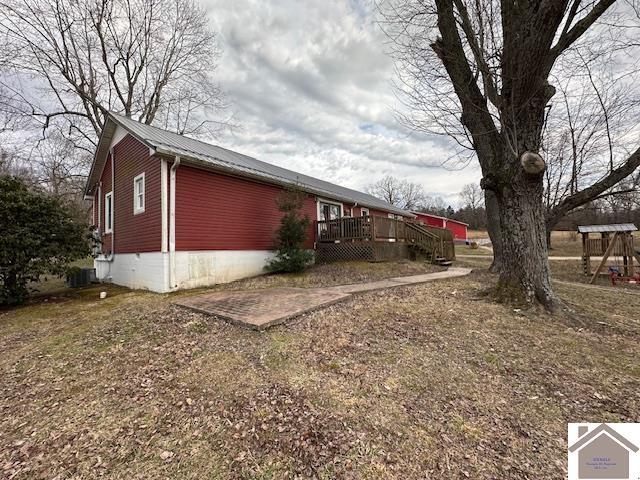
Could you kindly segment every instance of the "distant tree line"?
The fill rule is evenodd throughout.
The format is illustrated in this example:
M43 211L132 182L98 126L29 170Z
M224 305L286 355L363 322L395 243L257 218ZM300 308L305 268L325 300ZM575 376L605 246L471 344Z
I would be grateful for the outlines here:
M367 192L393 205L406 210L426 213L461 221L468 224L470 229L486 229L486 213L484 205L484 194L478 184L471 184L465 185L459 195L461 206L457 209L445 202L442 197L428 195L425 191L423 185L388 175L365 188Z
M487 214L484 202L485 196L479 184L472 183L465 185L459 194L458 209L446 204L441 196L429 196L421 185L388 176L368 187L368 192L398 207L418 212L422 212L449 218L467 223L472 230L487 230ZM574 230L580 225L620 223L633 223L640 228L640 175L635 175L618 184L614 190L599 196L594 200L569 212L549 225L549 230ZM548 211L554 211L557 203L551 199L546 207ZM548 190L556 189L557 185L549 184ZM554 198L554 194L550 193L545 198Z

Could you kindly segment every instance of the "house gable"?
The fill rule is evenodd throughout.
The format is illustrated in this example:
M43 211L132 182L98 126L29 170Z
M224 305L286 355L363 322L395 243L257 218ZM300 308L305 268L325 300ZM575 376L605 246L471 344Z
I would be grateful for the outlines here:
M162 234L161 229L161 214L160 181L161 159L150 156L148 147L124 131L112 149L114 158L112 163L111 152L107 154L102 171L92 195L95 210L94 218L102 233L102 253L131 253L160 251ZM136 211L134 203L134 179L144 173L144 211ZM113 232L105 233L106 219L105 196L112 191L113 217ZM111 166L115 167L113 176Z

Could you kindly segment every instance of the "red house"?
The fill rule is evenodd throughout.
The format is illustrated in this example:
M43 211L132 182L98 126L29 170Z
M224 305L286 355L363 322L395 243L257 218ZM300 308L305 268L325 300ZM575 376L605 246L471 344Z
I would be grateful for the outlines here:
M111 113L107 119L95 154L85 193L93 202L93 220L101 243L95 261L96 273L99 279L130 287L162 292L228 282L241 278L260 274L273 254L274 234L282 218L275 201L283 189L295 185L307 193L303 211L314 221L365 216L385 217L381 223L414 218L413 214L393 206L373 196L301 174L219 147L143 124ZM308 248L314 248L316 241L316 226L310 228ZM393 232L404 230L393 226Z
M447 229L451 231L456 240L467 240L467 230L468 224L455 220L435 215L419 212L413 212L416 216L416 220L423 222L426 225Z

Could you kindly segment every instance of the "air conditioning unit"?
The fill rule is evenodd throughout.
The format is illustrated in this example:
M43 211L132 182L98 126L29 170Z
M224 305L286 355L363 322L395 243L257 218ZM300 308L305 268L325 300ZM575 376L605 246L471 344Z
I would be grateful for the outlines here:
M67 283L68 287L73 288L78 288L85 287L89 285L93 282L97 282L96 276L96 272L95 268L83 268L75 269L67 274Z

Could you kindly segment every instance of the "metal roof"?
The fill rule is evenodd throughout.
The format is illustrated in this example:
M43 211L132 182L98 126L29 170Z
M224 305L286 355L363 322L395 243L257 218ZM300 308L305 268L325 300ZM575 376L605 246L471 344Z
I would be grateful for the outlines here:
M624 224L598 225L578 226L578 233L602 233L625 232L631 232L639 230L635 225L630 223Z
M108 152L109 145L115 132L115 126L119 125L140 141L156 151L160 155L181 157L181 161L187 163L191 162L217 170L238 175L251 177L283 185L296 185L308 192L342 201L413 217L413 213L401 209L371 195L344 187L271 164L240 153L141 123L127 117L110 113L105 124L96 152L92 169L85 192L89 194L97 183Z

